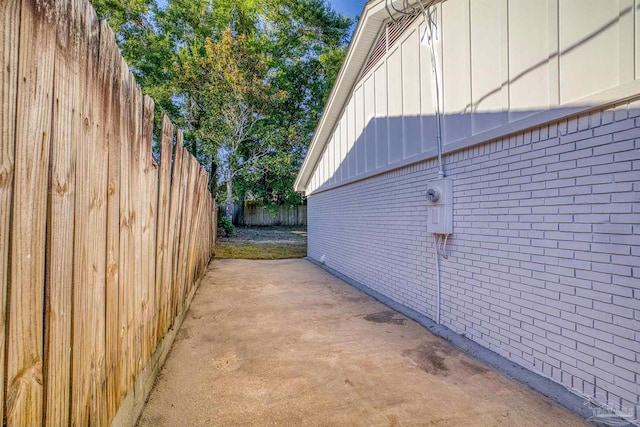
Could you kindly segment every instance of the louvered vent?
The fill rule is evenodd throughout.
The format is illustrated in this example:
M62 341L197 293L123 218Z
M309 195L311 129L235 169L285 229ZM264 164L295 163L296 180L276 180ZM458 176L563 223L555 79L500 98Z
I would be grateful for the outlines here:
M417 18L420 14L416 13L412 15L404 15L395 22L391 21L386 25L384 30L380 36L373 50L363 71L363 75L367 73L377 64L379 60L385 56L388 51L392 48L399 39L403 33Z
M385 30L378 40L366 65L363 73L365 74L369 72L378 61L386 54L387 50L387 33L385 27Z

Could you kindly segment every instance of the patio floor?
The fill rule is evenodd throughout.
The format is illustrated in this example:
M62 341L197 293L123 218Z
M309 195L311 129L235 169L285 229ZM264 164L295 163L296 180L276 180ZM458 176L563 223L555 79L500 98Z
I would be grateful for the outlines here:
M587 425L581 418L457 350L416 323L397 313L305 260L273 261L214 260L202 282L139 422L139 426L306 425L390 426L411 425L448 426L567 426Z

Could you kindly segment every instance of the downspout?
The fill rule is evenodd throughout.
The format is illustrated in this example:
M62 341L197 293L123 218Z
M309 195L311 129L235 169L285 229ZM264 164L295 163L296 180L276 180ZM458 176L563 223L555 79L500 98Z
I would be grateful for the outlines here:
M442 142L442 131L440 105L439 85L437 62L436 48L434 39L437 40L437 16L431 16L437 13L437 9L431 12L431 8L434 7L435 0L433 0L428 4L426 10L421 0L417 1L422 11L426 26L425 31L429 47L431 62L432 74L433 78L432 81L437 131L436 140L438 159L438 178L445 178L442 156L443 149Z
M437 15L431 16L437 13L437 9L431 10L434 5L435 0L432 0L425 8L421 0L418 3L422 11L425 22L425 33L423 39L426 34L430 52L432 73L432 81L437 131L436 138L438 165L438 178L445 178L442 156L443 149L442 140L442 131L440 105L440 94L436 51L435 40L437 40ZM442 302L441 291L442 293L441 278L440 253L438 246L439 239L443 237L434 234L434 242L436 249L435 253L436 277L436 323L441 325L441 306Z
M441 325L441 281L440 264L440 260L439 262L440 257L436 249L436 254L435 258L436 264L436 283L437 288L436 290L437 292L436 299L437 297L436 306L437 313L436 318L436 323ZM434 242L437 247L437 239L435 239Z

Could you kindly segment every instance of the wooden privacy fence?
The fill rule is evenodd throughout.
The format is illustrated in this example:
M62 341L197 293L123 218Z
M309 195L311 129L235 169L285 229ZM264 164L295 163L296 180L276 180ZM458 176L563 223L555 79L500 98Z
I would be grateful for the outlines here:
M241 222L239 225L250 226L300 226L307 225L307 205L279 206L275 216L259 205L245 204L242 217L243 218L239 219L239 204L234 204L234 218ZM219 211L219 215L224 215L224 205Z
M173 160L174 130L168 119L163 120L160 165L152 159L153 101L142 94L120 53L109 25L99 20L86 0L0 0L0 106L0 385L0 418L9 426L109 425L166 334L184 312L186 300L209 261L215 239L215 205L207 190L207 174L183 147L181 131L176 134Z
M273 216L261 206L248 204L244 207L244 218L243 225L250 226L270 226L274 225L295 226L306 225L307 205L291 206L279 206L275 216Z

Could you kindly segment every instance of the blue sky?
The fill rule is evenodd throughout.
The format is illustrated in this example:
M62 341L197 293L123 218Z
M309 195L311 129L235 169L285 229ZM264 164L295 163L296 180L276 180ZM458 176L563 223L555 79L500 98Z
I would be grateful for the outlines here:
M333 9L342 14L354 18L359 15L362 11L363 7L367 0L329 0L328 2L332 5Z
M360 14L364 5L367 0L328 0L328 3L330 3L334 10L344 15L354 18ZM158 4L162 7L166 6L168 0L158 0Z

